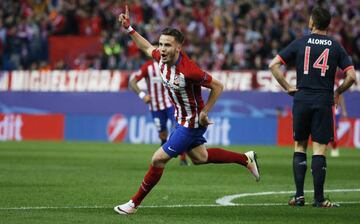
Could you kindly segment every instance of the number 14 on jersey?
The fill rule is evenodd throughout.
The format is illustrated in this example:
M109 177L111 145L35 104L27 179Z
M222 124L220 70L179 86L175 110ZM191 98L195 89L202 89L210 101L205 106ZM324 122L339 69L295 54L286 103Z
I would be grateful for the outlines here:
M317 69L321 69L321 76L325 76L326 71L329 69L329 66L327 65L329 53L329 49L327 47L320 55L316 60L312 66ZM309 61L310 57L311 47L307 46L306 46L305 50L304 63L304 74L308 74L309 72Z

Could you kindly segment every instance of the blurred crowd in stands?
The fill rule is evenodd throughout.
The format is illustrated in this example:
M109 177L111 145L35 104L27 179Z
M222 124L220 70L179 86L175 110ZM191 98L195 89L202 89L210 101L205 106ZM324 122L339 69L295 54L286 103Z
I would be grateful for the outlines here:
M146 59L126 34L120 27L116 17L123 11L125 4L129 5L131 19L134 28L152 42L156 41L161 30L168 26L179 28L185 35L184 51L204 69L219 70L267 69L267 64L280 50L296 38L309 33L307 26L309 14L314 5L321 5L330 9L333 18L329 34L341 43L351 56L356 68L360 70L360 0L327 0L320 1L308 0L157 0L8 0L0 0L0 66L2 70L32 69L49 68L48 38L53 35L70 35L99 36L103 44L103 50L97 55L80 55L76 62L82 68L109 69L119 69L130 70L139 68ZM60 60L50 69L73 69L66 60Z

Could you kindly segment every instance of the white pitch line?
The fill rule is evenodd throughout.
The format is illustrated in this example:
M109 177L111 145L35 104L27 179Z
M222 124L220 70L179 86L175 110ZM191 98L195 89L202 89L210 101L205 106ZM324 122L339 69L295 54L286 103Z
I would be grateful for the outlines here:
M288 206L288 203L241 203L237 204L229 205L211 204L207 204L189 205L169 205L155 206L157 205L151 206L141 206L139 207L146 208L172 208L191 207L238 207L255 206L259 207L264 206ZM360 204L360 201L342 201L344 202L339 201L335 203L344 204ZM305 203L308 204L313 204L311 203Z
M140 208L182 208L203 207L245 207L252 206L257 207L278 206L288 206L288 204L286 203L251 203L247 204L245 203L242 203L238 204L231 205L209 204L203 204L181 205L158 205L140 206ZM110 206L58 206L60 207L52 206L39 206L37 207L18 207L0 208L0 211L11 210L54 210L75 209L111 209L114 207ZM342 202L340 201L336 203L343 204L360 204L360 201L344 201ZM311 203L306 203L309 204Z
M68 209L97 209L112 208L108 206L99 206L95 205L93 206L43 206L25 207L16 207L4 208L0 208L0 210L51 210Z
M237 204L231 201L237 198L240 198L252 196L260 196L269 195L288 194L292 194L295 192L293 191L279 191L277 192L263 192L249 193L245 193L232 195L228 195L218 199L216 201L217 204L225 206L229 206L231 205L233 206ZM326 192L340 193L347 192L360 192L360 189L334 189L332 190L326 190ZM308 193L315 192L312 190L306 190L303 192Z
M228 206L232 207L243 206L255 206L259 207L270 206L287 206L287 203L235 203L231 202L233 199L238 198L252 196L272 195L283 194L290 194L294 191L280 191L278 192L268 192L246 193L226 196L215 201L218 204L205 204L175 205L158 205L140 206L140 208L180 208L203 207L221 207ZM114 208L110 205L102 206L94 205L92 206L45 206L23 207L16 207L0 208L0 211L11 210L50 210L73 209L109 209ZM343 192L360 192L360 189L334 189L332 190L327 190L326 192L342 193ZM336 203L343 204L360 204L360 201L344 201L342 202L340 201ZM314 191L307 190L306 193L310 192L310 193Z

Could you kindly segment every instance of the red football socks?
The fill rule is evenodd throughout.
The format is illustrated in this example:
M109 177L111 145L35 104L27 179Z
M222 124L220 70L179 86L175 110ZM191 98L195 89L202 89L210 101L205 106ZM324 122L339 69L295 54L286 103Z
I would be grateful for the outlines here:
M164 168L160 168L150 165L149 169L144 178L138 191L132 198L134 203L137 207L156 184L157 184L161 177L163 173ZM246 166L248 158L245 154L238 153L229 151L219 148L210 148L207 150L208 154L208 158L207 163L237 163Z
M207 163L236 163L246 166L247 164L248 157L244 154L234 152L225 150L220 148L211 148L207 149L208 154L208 158Z
M336 149L337 147L337 141L332 141L334 142L330 142L332 149Z
M138 191L132 198L133 202L134 202L135 206L138 206L155 185L157 184L161 177L163 172L164 168L152 167L154 166L150 165L149 169L144 178Z
M186 160L186 154L185 153L181 153L179 156L180 160Z

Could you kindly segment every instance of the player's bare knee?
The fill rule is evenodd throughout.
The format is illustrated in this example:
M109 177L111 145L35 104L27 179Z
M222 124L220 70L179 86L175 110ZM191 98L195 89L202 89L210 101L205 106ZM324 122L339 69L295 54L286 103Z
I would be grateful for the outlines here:
M200 165L204 163L200 160L196 160L192 159L191 162L192 160L193 165Z
M156 167L164 167L166 163L166 162L167 161L162 158L155 155L152 157L152 165Z
M163 162L163 160L161 156L158 155L160 154L155 153L152 158L152 165L155 166L161 165Z
M308 144L308 141L307 140L304 140L300 141L295 141L295 152L299 152L306 153Z
M191 160L194 165L198 165L205 164L207 162L207 158L203 157L198 157L200 158L191 158Z
M170 157L164 152L162 148L160 148L153 154L152 159L152 165L156 167L164 167L169 160L171 160L171 157Z
M327 144L322 144L314 141L313 144L313 155L321 155L325 156L326 154Z

